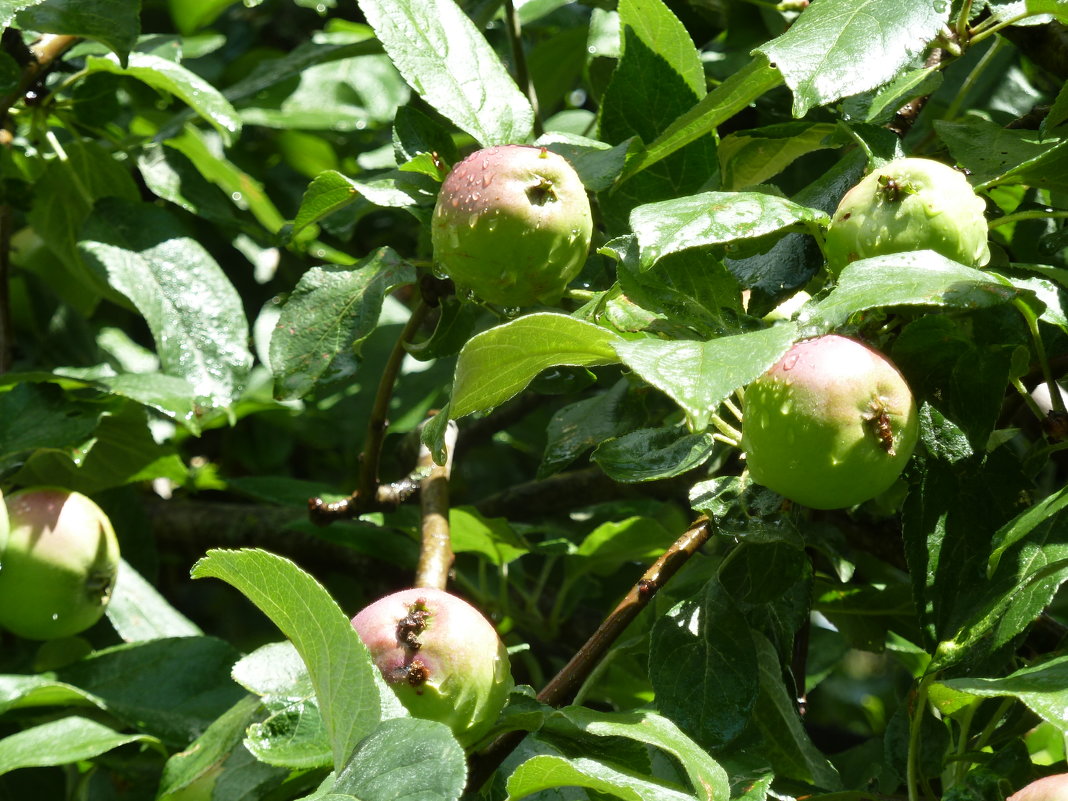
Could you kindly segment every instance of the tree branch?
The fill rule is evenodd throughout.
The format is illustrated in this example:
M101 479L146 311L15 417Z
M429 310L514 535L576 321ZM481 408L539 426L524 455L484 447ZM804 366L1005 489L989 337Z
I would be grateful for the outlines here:
M420 554L414 586L445 590L453 561L449 523L449 482L458 429L456 423L449 420L445 435L446 461L444 465L436 465L431 452L425 445L421 446L416 470L420 473L430 471L420 483L420 497L422 517L422 537Z
M538 694L538 701L557 707L568 703L617 639L667 582L711 537L715 531L715 522L703 516L696 521L645 573L572 658ZM477 791L492 775L508 755L526 735L526 731L514 731L502 736L471 758L468 786L468 791Z

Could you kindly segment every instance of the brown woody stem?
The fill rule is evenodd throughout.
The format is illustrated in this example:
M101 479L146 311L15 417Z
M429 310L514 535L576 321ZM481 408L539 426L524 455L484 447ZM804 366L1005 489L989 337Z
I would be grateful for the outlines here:
M379 484L378 472L382 448L388 423L388 411L394 388L406 350L404 345L411 340L429 312L429 306L421 300L412 312L408 321L394 345L380 378L372 410L368 420L367 433L361 458L360 473L354 499L357 514L370 509L376 497Z
M701 517L649 568L623 599L572 658L538 694L538 701L554 706L560 706L569 702L621 634L667 582L711 537L715 530L715 524L710 518ZM526 735L526 731L513 731L501 736L482 751L471 757L467 791L477 791L492 775L504 760Z
M420 498L422 518L422 533L421 548L414 586L445 590L453 561L449 523L449 479L458 430L455 422L449 420L445 435L446 460L444 465L437 465L430 450L425 445L421 446L416 469L420 473L430 471L420 482Z

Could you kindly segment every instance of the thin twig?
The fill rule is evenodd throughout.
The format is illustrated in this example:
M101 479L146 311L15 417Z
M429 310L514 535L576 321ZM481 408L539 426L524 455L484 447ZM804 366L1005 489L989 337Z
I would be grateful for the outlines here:
M544 133L544 126L540 116L538 99L534 85L528 69L522 42L520 21L512 0L504 0L504 4L507 30L512 49L516 73L516 81L528 98L534 113L534 133L535 137L539 136Z
M445 436L446 462L442 465L437 465L429 448L421 445L417 465L417 471L430 471L420 484L421 521L422 533L421 548L414 586L445 590L453 561L449 523L449 480L458 429L455 421L450 420L447 425Z
M378 472L382 448L388 423L388 412L398 374L406 352L404 344L412 340L431 308L421 300L410 315L409 319L394 345L380 378L371 413L368 420L367 432L361 457L360 472L354 500L358 510L362 512L362 504L375 498L379 482Z
M37 83L49 67L79 40L78 36L48 34L43 36L30 47L31 60L24 65L17 87L11 92L0 99L0 121L4 120L13 105L32 87Z
M708 541L715 531L715 524L710 518L702 517L695 521L690 527L644 574L623 599L572 658L538 694L538 700L548 705L559 706L569 702L621 634L676 572ZM472 756L469 762L468 791L477 791L491 776L526 735L526 731L513 731L501 736L482 751Z

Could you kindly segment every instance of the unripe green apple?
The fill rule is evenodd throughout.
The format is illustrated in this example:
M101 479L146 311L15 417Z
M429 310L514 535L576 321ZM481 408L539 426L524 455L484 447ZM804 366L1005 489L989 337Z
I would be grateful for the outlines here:
M475 608L458 597L437 589L415 588L394 593L371 604L352 618L352 625L368 648L376 665L412 716L438 721L448 725L463 746L471 746L484 735L496 720L513 686L507 651L492 624Z
M742 434L749 472L753 480L798 503L817 509L847 508L877 496L889 488L899 476L913 451L918 437L917 411L910 388L894 365L882 355L858 341L836 334L797 342L771 369L745 389Z
M1010 796L1006 801L1068 801L1068 774L1058 774L1039 779L1031 783Z
M508 307L555 302L584 265L592 238L592 214L582 181L566 159L544 148L505 144L476 151L454 167L444 181L433 213L431 231L435 263L463 290L469 290L482 300Z
M873 171L845 194L832 218L826 237L826 250L829 270L836 275L847 264L855 260L908 251L930 249L967 266L982 266L989 260L988 227L984 215L985 205L961 173L942 163L924 158L902 158L889 163Z
M5 498L10 530L7 546L0 558L0 626L22 637L44 640L74 635L90 627L103 615L116 579L119 560L119 546L109 519L95 503L84 495L57 488L35 488L14 493Z

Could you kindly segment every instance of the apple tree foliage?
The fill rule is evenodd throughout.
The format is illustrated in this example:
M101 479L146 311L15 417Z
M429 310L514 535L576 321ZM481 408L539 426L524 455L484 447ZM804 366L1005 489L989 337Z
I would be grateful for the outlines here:
M461 799L765 801L769 799L1000 801L1035 778L1068 771L1068 464L1068 415L1056 381L1068 375L1068 2L1060 0L159 0L0 0L0 491L50 485L88 494L110 514L125 557L105 619L78 636L38 642L0 631L0 798L396 801ZM892 489L849 510L812 511L754 484L737 445L744 390L800 339L834 332L862 340L894 361L917 398L920 443ZM531 143L569 159L594 203L592 253L558 305L503 309L452 292L433 262L429 224L441 181L473 149ZM450 564L442 544L421 544L430 520L447 521L454 561L438 578L492 619L509 649L516 686L485 744L464 750L443 724L410 717L376 670L348 618L374 599L415 583L427 557ZM980 270L926 250L882 254L828 272L823 237L840 197L867 172L903 155L931 158L962 170L985 205L992 257ZM449 467L448 506L437 488Z

